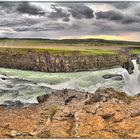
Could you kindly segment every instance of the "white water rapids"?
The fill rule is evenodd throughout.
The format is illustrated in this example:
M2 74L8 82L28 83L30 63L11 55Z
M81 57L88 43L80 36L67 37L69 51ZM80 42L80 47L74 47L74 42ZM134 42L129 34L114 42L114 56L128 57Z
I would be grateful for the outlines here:
M25 103L36 103L37 101L36 99L38 95L49 94L53 91L51 90L56 90L65 88L93 92L99 88L102 87L111 87L117 90L125 91L126 93L130 95L134 95L138 93L140 93L140 73L138 69L138 66L134 60L133 62L135 66L135 69L133 74L129 75L127 71L122 68L114 68L105 70L93 71L84 72L64 73L48 73L42 72L26 71L18 70L14 69L0 68L0 104L3 104L6 100L16 101L18 100ZM112 78L113 79L104 79L102 76L106 74L122 74L124 80L116 80Z

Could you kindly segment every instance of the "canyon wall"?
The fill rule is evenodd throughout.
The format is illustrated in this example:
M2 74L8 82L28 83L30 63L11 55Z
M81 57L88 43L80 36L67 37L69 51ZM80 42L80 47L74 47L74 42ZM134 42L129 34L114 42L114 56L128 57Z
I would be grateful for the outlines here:
M0 52L0 67L1 67L25 70L30 70L46 72L71 72L78 71L95 70L102 69L111 68L115 66L121 65L121 61L120 57L116 54L110 55L83 55L76 53L72 53L68 55L59 54L57 55L52 55L46 52L34 52L18 53L14 53Z

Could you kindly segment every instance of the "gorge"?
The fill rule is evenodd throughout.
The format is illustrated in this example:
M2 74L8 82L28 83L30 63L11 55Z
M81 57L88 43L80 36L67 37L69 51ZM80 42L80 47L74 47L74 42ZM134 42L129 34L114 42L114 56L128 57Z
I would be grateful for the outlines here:
M78 138L139 138L140 136L139 122L140 118L140 109L139 105L140 100L139 96L140 90L139 81L140 77L139 64L139 57L137 53L131 54L131 50L127 49L122 49L113 51L94 48L80 49L75 46L74 50L66 49L49 49L43 48L39 49L35 48L0 48L0 123L0 138Z
M15 69L1 68L0 69L0 138L140 138L140 127L140 108L139 104L140 100L139 95L140 91L139 80L139 62L134 59L131 64L130 69L125 69L120 66L120 67L94 71L72 72L66 73L64 72L50 73L35 71L28 71ZM104 79L104 75L115 75L108 79ZM119 77L121 74L122 78Z

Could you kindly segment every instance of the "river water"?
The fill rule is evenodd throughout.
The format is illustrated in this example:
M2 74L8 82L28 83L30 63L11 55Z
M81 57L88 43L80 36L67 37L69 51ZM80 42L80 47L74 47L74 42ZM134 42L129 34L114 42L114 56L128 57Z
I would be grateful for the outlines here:
M135 79L139 77L139 72L138 68L135 68L135 70L134 74L130 75L127 72L127 71L122 68L114 68L105 70L93 71L84 72L62 73L47 73L43 72L25 71L14 69L0 68L0 104L4 104L7 100L16 101L18 100L24 103L35 103L37 102L36 98L40 95L47 94L45 93L50 94L52 91L65 88L93 92L97 89L101 87L111 87L118 90L126 91L129 95L136 94L140 91L140 85L138 89L138 86L137 88L139 81ZM122 74L125 80L105 79L102 76L106 74ZM136 67L136 64L134 60L135 65Z

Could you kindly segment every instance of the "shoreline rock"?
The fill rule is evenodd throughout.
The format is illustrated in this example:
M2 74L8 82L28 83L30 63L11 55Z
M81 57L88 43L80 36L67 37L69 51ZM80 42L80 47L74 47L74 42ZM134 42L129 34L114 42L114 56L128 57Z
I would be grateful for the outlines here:
M107 74L103 75L103 78L106 79L110 79L119 80L117 81L123 80L123 76L120 74Z

